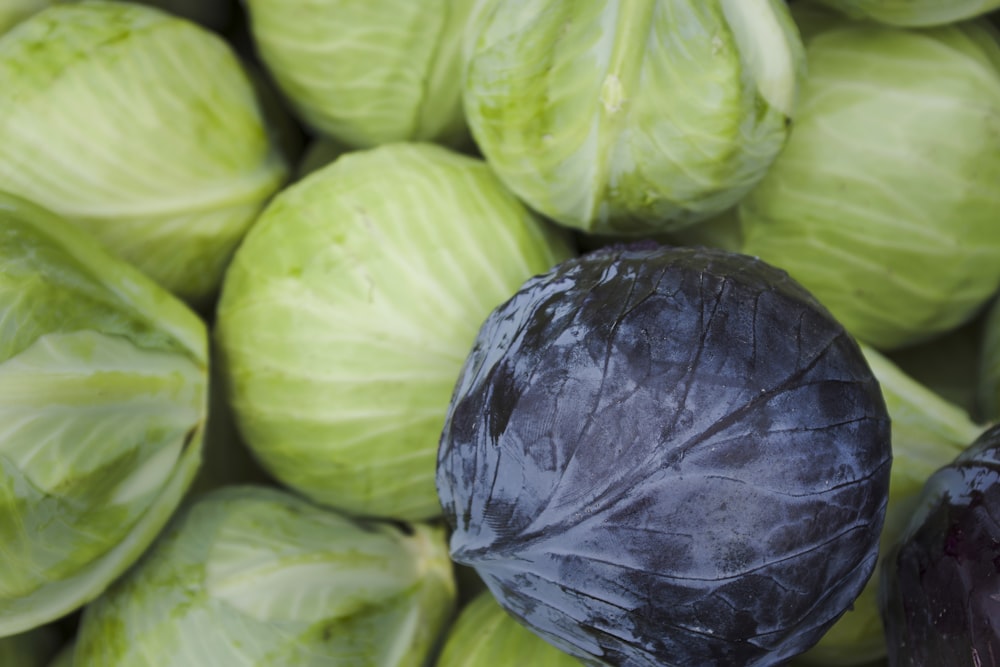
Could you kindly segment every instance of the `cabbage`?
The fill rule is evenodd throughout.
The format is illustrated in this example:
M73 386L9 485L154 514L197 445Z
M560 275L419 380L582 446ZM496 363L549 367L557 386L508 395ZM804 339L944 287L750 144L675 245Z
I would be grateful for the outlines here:
M821 305L787 275L751 257L715 250L643 246L612 246L567 261L530 281L486 319L455 388L439 450L437 484L446 518L453 529L450 546L454 561L475 568L501 605L539 635L592 665L777 665L811 647L853 602L874 570L889 488L890 459L889 418L876 380L857 344Z
M426 665L451 615L456 591L442 528L423 525L402 526L356 521L317 507L288 492L263 487L232 486L206 494L180 514L139 564L84 610L73 659L73 667L163 667L284 665L414 667Z
M0 194L0 542L4 553L0 577L0 636L28 630L69 613L97 595L139 557L175 510L198 469L207 407L207 335L204 324L188 308L127 263L111 255L93 238L37 205Z
M997 648L1000 644L1000 617L997 613L998 546L1000 535L1000 425L987 430L951 462L943 466L929 478L920 493L919 504L899 543L884 561L879 600L886 631L889 665L995 665Z
M836 19L807 39L808 77L801 94L796 121L785 148L759 185L740 203L743 243L740 250L784 269L805 286L858 338L883 351L921 342L970 320L1000 285L1000 188L1000 51L996 33L983 21L915 31Z
M462 43L474 0L369 0L360 3L343 0L246 0L252 36L261 58L295 110L316 131L353 148L409 140L461 144L467 135L460 96Z
M0 178L2 188L53 210L100 239L113 253L135 264L169 290L196 305L204 306L215 294L232 251L267 198L278 189L286 174L284 160L268 133L253 86L229 44L207 30L152 8L131 3L90 1L46 8L0 37Z
M802 47L784 3L779 0L601 0L596 2L491 0L481 8L469 46L463 97L468 123L480 150L507 186L538 211L565 225L595 233L643 235L675 229L711 216L735 204L760 179L784 143L802 73Z
M565 238L536 217L504 189L484 162L435 145L402 143L348 153L284 190L266 209L241 246L227 274L218 307L216 333L225 383L241 435L272 476L316 501L356 514L407 519L429 518L441 514L433 482L435 453L452 385L483 318L526 279L572 254Z

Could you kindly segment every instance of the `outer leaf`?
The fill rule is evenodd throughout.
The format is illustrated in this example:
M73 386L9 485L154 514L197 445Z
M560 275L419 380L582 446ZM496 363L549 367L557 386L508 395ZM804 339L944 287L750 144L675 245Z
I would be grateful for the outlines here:
M417 667L424 665L451 615L456 590L442 530L418 524L407 532L391 524L360 523L320 508L286 492L262 487L228 487L203 496L178 518L139 565L85 610L74 657L74 667L189 667L193 665L287 665L343 667Z
M230 46L211 32L157 10L132 3L88 1L46 8L0 38L0 179L7 190L48 207L95 235L113 252L139 266L162 285L192 301L202 303L213 295L233 250L266 198L278 188L286 172L282 157L269 139L253 88Z
M486 3L476 21L478 34L470 46L464 93L465 110L478 146L506 184L536 210L564 224L592 232L644 234L676 228L713 215L735 204L759 179L783 144L801 73L802 49L784 3L767 0L628 0L522 2L501 0Z
M345 0L247 0L251 31L263 61L301 117L318 131L349 146L368 147L384 143L409 140L438 140L448 143L459 141L466 135L461 101L461 46L474 0L370 0L364 3Z
M452 558L476 569L503 607L554 644L595 664L642 666L691 665L778 665L811 646L850 605L873 571L888 493L890 459L889 420L877 383L856 344L826 310L787 275L753 258L720 251L645 246L606 249L571 260L532 280L487 319L457 383L438 454L438 489L452 532Z
M970 319L1000 285L1000 236L996 223L1000 210L1000 193L994 185L1000 180L1000 49L995 32L982 22L917 31L837 20L827 29L816 31L806 44L809 76L803 88L795 124L787 145L762 182L740 205L744 242L742 250L783 268L815 294L854 335L880 349L893 349L931 338Z
M109 255L94 239L32 204L0 195L0 541L4 565L0 572L0 636L27 629L68 613L96 595L134 561L162 527L188 487L200 460L202 430L206 412L207 336L203 323L188 309L132 267Z
M282 192L262 215L237 254L225 282L217 314L217 337L229 392L241 433L267 469L278 479L318 501L359 514L411 519L432 517L441 513L433 482L435 453L452 385L482 319L531 275L541 272L572 253L564 238L536 218L505 189L483 162L433 145L396 144L346 155Z

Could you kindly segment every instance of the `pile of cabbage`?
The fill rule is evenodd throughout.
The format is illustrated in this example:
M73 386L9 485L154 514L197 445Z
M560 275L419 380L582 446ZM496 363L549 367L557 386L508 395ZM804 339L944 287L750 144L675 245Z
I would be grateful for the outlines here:
M439 444L455 386L483 322L529 280L596 249L637 242L706 247L753 257L788 273L849 332L878 382L891 422L892 467L877 569L849 608L794 665L895 665L903 631L882 598L897 546L927 514L924 483L968 448L1000 414L1000 146L1000 0L530 0L202 0L13 0L0 13L0 665L149 666L236 665L618 665L567 654L507 612L473 569L453 561L436 478Z

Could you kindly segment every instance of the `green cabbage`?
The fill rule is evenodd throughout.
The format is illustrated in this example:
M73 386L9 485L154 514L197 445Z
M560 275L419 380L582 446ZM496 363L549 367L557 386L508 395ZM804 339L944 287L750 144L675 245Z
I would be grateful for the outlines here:
M48 7L0 37L0 182L4 189L47 207L98 237L113 252L137 265L166 288L197 305L208 303L214 294L232 252L263 203L282 183L286 173L285 161L268 132L254 89L231 46L207 30L158 10L132 3L91 1Z
M0 540L4 561L0 573L0 636L24 631L67 614L94 597L138 558L175 510L198 469L207 405L207 334L204 324L189 309L134 268L111 255L92 238L37 205L0 194Z
M796 121L785 148L762 181L739 206L744 251L787 270L833 312L855 336L884 351L923 341L968 321L1000 286L1000 188L1000 48L995 31L983 21L917 31L834 19L825 30L811 25L806 43L809 74L801 94Z
M290 493L264 487L232 486L210 493L189 506L165 532L139 564L84 610L73 658L74 667L312 666L373 665L384 667L419 667L426 664L452 614L455 586L443 528L419 524L404 527L386 523L359 522L315 506Z
M597 1L553 0L525 3L514 0L488 0L480 11L469 43L464 92L467 119L478 146L506 185L536 210L568 226L595 233L644 235L678 228L715 215L736 203L762 176L784 143L802 75L802 47L785 3L778 0L601 0Z
M362 3L343 0L246 0L252 36L261 58L290 102L305 122L320 133L351 147L365 147L405 140L461 143L467 135L461 101L461 46L474 0L368 0Z
M276 479L321 503L362 515L421 520L441 514L434 482L437 445L454 383L483 318L526 280L573 253L565 238L530 212L500 184L486 163L435 145L401 143L348 153L281 192L261 215L236 254L225 279L217 311L216 332L223 374L240 432L261 463Z

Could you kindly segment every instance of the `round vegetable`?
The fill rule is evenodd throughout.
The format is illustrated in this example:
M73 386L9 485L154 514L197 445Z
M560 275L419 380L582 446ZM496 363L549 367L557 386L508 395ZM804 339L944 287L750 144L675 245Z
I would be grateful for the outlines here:
M188 308L127 263L109 254L97 241L42 208L16 198L0 195L0 538L3 565L0 569L0 636L23 631L65 615L97 595L138 558L167 521L191 483L199 465L207 404L207 335L203 323Z
M504 608L559 647L586 660L615 665L775 665L809 648L849 606L873 571L887 499L890 465L889 419L879 388L857 344L819 303L785 274L753 258L717 250L626 246L594 251L529 281L487 319L457 383L440 444L437 483L446 518L454 528L450 551L457 562L473 566Z
M443 529L420 525L406 527L354 521L275 488L234 486L209 493L190 506L168 529L139 564L84 611L73 659L73 667L168 667L264 665L418 667L426 664L452 613L455 590Z
M461 46L475 2L471 0L369 0L362 2L343 0L246 0L252 36L262 59L301 118L320 133L349 146L363 147L408 140L461 143L467 136L461 100Z
M96 236L114 253L140 267L164 287L200 307L214 296L231 253L266 199L279 187L286 175L284 160L268 134L253 86L230 46L218 36L187 21L136 3L88 1L43 9L0 38L0 181L4 189L46 206Z
M787 144L760 184L739 206L744 241L741 250L785 269L815 295L857 337L884 351L919 342L956 327L971 318L1000 286L1000 150L1000 48L995 31L982 21L925 30L908 30L833 18L824 30L813 17L807 41L808 78L802 90L795 123Z
M503 187L483 162L431 144L396 144L346 154L283 191L264 212L237 253L225 281L217 313L217 337L224 374L239 429L254 453L274 477L317 501L355 514L411 519L437 517L441 511L434 487L435 452L453 384L483 318L527 279L572 254L563 237L534 216Z
M900 542L883 564L881 600L891 667L926 665L994 665L1000 652L1000 535L1000 427L995 426L983 434L966 450L928 479L921 494L919 507Z
M464 89L465 110L476 143L505 183L532 207L559 222L594 233L643 235L675 228L709 217L736 203L760 179L784 142L802 72L802 47L784 2L777 0L602 0L598 1L554 0L526 3L515 0L491 0L482 4L470 42Z

